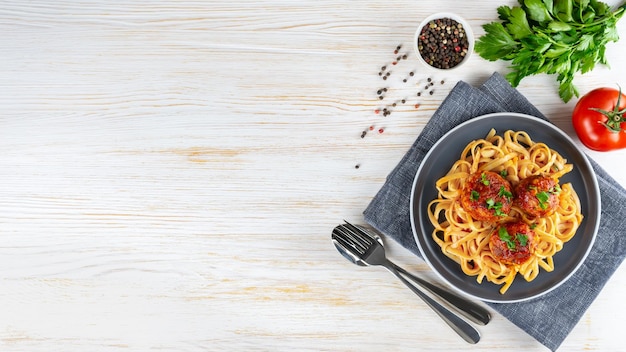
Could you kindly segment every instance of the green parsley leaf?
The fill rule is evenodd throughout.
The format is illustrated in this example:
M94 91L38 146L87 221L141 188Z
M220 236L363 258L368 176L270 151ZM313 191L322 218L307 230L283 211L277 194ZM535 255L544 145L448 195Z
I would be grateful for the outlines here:
M559 87L559 95L564 102L566 102L570 100L575 96L579 97L579 93L575 86L573 85L572 80L568 80L561 83Z
M512 193L506 190L507 189L503 186L502 185L499 191L498 196L507 198L509 201L513 197Z
M506 169L502 169L500 172L500 175L505 178L508 176L508 171Z
M610 41L615 42L619 40L619 36L618 31L616 27L610 27L605 30L604 34L607 40Z
M513 38L500 22L494 22L483 25L486 34L475 43L475 51L478 52L481 57L490 61L495 61L499 59L511 60L513 58L510 55L518 51L521 44Z
M573 0L557 0L554 5L553 10L556 16L561 20L565 22L572 22L573 20L572 14L573 10Z
M516 247L515 243L513 239L508 232L505 227L500 227L498 231L499 238L504 242L506 243L508 249L515 249Z
M527 6L528 17L532 20L542 23L549 21L553 18L552 17L548 9L544 3L540 0L525 0L523 4ZM553 7L550 5L550 9Z
M502 211L502 206L504 205L500 202L496 202L493 198L490 198L486 200L487 208L489 210L494 210L494 214L497 216L506 216L507 214Z
M545 210L548 206L547 202L548 202L550 196L548 192L542 191L543 192L539 192L536 194L536 198L539 200L539 204L541 208Z
M487 174L483 173L481 175L481 181L484 185L488 185L491 183L489 182L491 181L487 180L486 175Z
M517 233L515 237L517 241L520 245L520 246L525 247L528 243L528 237L524 234Z
M589 34L585 34L580 37L580 40L576 49L576 50L580 51L584 51L589 49L593 49L595 45L594 38L594 36Z
M474 201L478 200L480 196L479 192L478 192L474 190L471 191L470 199L473 201Z
M499 18L504 21L511 17L511 11L512 9L508 6L504 5L497 8L497 11L499 15Z
M610 8L608 4L598 1L591 1L589 5L590 5L595 12L597 16L604 16L606 15L610 12Z
M527 20L526 13L522 8L518 7L513 7L510 12L509 22L506 26L508 32L512 34L513 38L518 39L523 38L532 34L529 24Z

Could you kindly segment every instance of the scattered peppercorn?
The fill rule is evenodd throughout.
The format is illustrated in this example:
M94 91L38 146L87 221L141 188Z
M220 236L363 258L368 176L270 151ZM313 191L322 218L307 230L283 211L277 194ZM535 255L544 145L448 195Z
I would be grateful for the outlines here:
M434 91L432 88L435 82L440 81L432 77L425 77L411 78L418 75L419 71L415 69L408 71L402 79L405 83L412 79L416 80L415 86L419 91L415 94L419 97L426 93L434 96ZM391 115L393 111L400 104L412 104L415 110L421 108L421 103L417 102L410 102L411 98L404 97L374 109L374 113L383 117ZM373 123L360 133L360 137L365 138L368 132L377 131L378 135L385 132L385 127L376 127ZM390 69L389 64L381 65L378 74L386 81L391 75L393 70ZM379 100L394 99L386 94L390 89L388 85L387 87L380 87L376 89L376 93ZM408 59L408 53L404 54L397 54L402 47L398 44L392 65L400 64L400 60L404 60ZM354 169L360 168L360 163L355 163ZM444 84L444 80L440 80L441 84Z
M355 167L355 169L359 169L360 168L360 164L356 164Z
M443 85L445 82L444 80L440 80L442 81L439 83Z

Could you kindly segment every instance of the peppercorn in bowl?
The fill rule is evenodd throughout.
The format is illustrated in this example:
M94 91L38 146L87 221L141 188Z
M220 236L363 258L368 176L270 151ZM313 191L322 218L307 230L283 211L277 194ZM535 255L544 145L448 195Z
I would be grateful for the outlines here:
M468 23L461 17L453 13L441 12L429 16L422 21L416 31L413 44L418 60L422 62L427 66L435 69L446 70L457 68L469 59L474 47L474 42L473 33Z

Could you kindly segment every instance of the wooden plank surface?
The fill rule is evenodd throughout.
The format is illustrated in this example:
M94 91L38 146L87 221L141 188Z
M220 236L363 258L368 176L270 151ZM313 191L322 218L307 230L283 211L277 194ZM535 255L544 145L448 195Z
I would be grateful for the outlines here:
M496 7L516 1L298 1L36 1L0 1L0 235L0 350L5 351L237 351L353 351L471 350L476 351L543 351L547 349L496 313L491 324L480 329L484 339L476 346L467 345L395 278L378 268L357 268L338 255L330 241L330 230L344 219L362 223L361 213L450 90L460 79L477 86L495 71L508 72L505 62L486 62L475 54L464 67L447 74L429 72L418 64L410 45L419 20L436 11L449 10L463 15L479 36L482 24L496 19ZM563 351L615 351L623 349L619 331L625 311L621 302L626 270L619 269L563 345ZM518 89L564 131L576 138L569 120L574 103L561 103L553 77L538 76L525 79ZM611 68L600 67L575 81L582 93L600 86L625 86L626 69L621 65L626 48L622 41L607 48ZM622 184L626 186L626 150L605 153L587 152ZM395 243L388 243L393 261L434 280L427 265ZM386 102L408 100L385 118L373 111L382 107L375 91L387 86ZM434 93L416 97L428 77L436 82ZM393 66L395 47L401 45L408 58ZM386 82L377 75L384 64L394 72ZM375 127L364 139L359 137L370 125ZM626 25L619 23L620 36L626 37Z

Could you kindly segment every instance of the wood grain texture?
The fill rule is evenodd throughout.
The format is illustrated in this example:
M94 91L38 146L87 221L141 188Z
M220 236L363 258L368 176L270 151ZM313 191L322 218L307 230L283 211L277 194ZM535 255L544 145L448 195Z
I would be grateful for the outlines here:
M5 351L222 351L226 350L291 351L413 350L540 351L547 350L500 315L480 330L484 337L477 346L468 346L406 288L382 269L355 267L337 254L330 241L330 230L343 219L361 222L361 213L450 90L460 80L479 85L495 71L506 72L506 64L486 62L475 55L460 70L444 74L426 71L415 59L410 43L419 20L444 8L462 14L479 36L482 24L497 19L495 10L503 1L398 1L394 2L306 1L45 1L1 1L0 6L0 204L0 350ZM618 330L625 311L620 301L626 278L623 266L614 276L562 346L567 351L616 351L623 347ZM563 130L575 138L569 119L574 102L560 103L553 77L536 76L524 80L518 89ZM625 85L626 70L620 64L626 50L622 42L607 48L611 69L601 67L575 81L582 93L599 86ZM626 186L625 151L589 154ZM425 264L395 243L389 243L391 257L399 264L434 280L434 275ZM436 82L434 93L416 97L429 77ZM403 99L387 118L373 111ZM409 58L392 65L398 43ZM377 75L383 64L394 72L386 82ZM388 87L384 105L377 97L376 90ZM620 35L626 38L626 28L620 23Z

